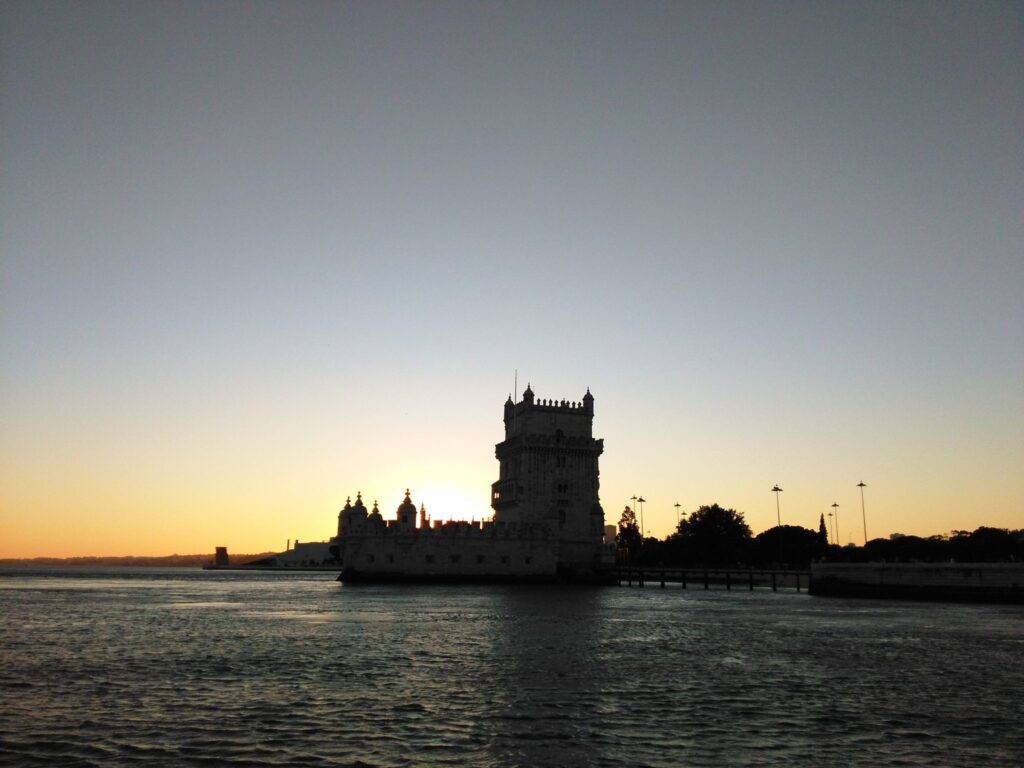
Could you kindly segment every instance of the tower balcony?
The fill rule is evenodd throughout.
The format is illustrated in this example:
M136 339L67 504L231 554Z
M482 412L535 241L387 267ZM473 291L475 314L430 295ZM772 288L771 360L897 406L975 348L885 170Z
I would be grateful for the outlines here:
M513 480L502 480L492 484L492 497L491 504L492 508L496 510L500 508L509 506L516 503L516 482Z

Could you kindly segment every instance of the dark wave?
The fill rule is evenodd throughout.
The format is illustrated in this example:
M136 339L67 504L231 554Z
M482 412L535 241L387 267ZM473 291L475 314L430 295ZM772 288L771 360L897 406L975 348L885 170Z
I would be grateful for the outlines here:
M1024 614L1006 607L820 601L805 595L615 588L592 590L473 587L345 589L325 574L136 573L68 574L62 570L41 575L11 574L0 581L0 761L7 765L134 766L194 765L319 766L479 765L483 766L954 765L1016 766L1023 764Z

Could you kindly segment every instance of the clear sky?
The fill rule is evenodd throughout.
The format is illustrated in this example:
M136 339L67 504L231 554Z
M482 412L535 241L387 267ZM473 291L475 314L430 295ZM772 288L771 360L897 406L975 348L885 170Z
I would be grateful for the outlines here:
M408 486L434 517L486 517L505 397L530 382L538 397L579 400L589 386L596 399L595 436L605 438L601 495L609 524L638 493L651 535L668 534L677 514L714 501L742 511L756 533L775 524L777 482L783 523L812 527L837 502L842 541L863 539L858 481L864 480L868 537L1024 524L1024 5L1018 3L48 2L0 4L0 557L282 550L287 539L320 540L334 533L337 510L358 491L391 515Z

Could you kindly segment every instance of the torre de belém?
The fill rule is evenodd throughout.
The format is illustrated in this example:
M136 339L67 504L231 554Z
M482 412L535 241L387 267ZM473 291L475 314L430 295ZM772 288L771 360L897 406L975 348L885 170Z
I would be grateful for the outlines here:
M604 441L593 437L594 399L588 389L580 402L538 400L529 385L517 404L509 397L504 406L505 439L496 446L500 474L491 491L492 520L480 522L451 522L431 521L422 505L418 512L408 491L393 520L385 521L376 506L368 512L360 497L347 503L338 515L338 534L330 541L330 550L341 561L341 581L498 581L601 580L603 572L614 562L614 550L604 543L604 514L599 499L599 461Z

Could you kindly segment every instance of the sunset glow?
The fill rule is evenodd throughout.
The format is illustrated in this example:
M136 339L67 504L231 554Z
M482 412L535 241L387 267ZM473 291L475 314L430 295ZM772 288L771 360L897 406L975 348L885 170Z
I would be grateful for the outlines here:
M407 487L433 519L487 518L505 397L531 382L538 397L579 400L589 386L595 397L594 437L604 438L600 495L608 524L642 494L646 531L661 538L674 528L677 515L714 502L740 510L755 533L776 525L776 483L782 523L812 527L838 503L841 542L862 542L861 480L869 537L939 534L982 526L1024 528L1024 135L1019 5L899 4L707 4L71 4L6 3L0 11L0 159L0 557L266 551L332 536L344 500L359 491L391 518Z

